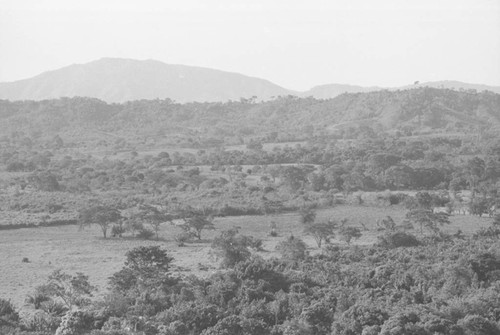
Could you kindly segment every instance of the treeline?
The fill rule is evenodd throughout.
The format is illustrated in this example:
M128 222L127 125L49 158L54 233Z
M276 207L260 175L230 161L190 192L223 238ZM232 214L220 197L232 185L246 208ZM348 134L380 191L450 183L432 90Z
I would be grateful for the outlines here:
M108 104L97 99L80 97L38 101L0 101L0 129L5 134L15 131L46 134L75 133L85 137L81 130L93 131L98 130L116 134L137 133L161 136L184 128L184 134L192 135L191 141L183 143L204 147L207 141L222 141L227 144L242 138L254 137L272 142L295 139L304 139L333 133L327 127L338 124L345 124L333 132L345 138L351 138L361 126L370 128L372 132L394 130L405 136L433 131L466 133L475 130L499 125L500 95L489 92L459 91L444 89L420 88L403 91L384 91L341 95L333 99L325 100L289 96L279 97L272 101L257 103L251 99L221 103L191 103L181 104L168 100L143 100L117 104Z

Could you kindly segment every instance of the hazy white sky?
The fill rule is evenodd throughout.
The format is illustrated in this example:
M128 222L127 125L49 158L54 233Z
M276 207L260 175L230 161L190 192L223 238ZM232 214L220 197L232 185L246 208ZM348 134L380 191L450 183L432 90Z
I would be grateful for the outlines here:
M500 0L224 0L181 0L175 1L129 0L0 0L0 81L11 81L33 76L42 72L77 63L84 63L104 57L117 57L139 59L156 59L166 63L202 66L241 73L266 79L290 89L304 90L318 84L343 83L363 85L396 86L410 84L416 81L453 80L494 85L500 85Z

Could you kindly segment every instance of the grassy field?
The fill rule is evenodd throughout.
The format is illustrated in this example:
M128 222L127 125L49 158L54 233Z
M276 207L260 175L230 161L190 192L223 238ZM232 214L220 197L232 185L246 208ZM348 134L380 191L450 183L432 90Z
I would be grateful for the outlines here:
M115 238L103 239L97 226L79 232L78 226L69 226L8 230L0 232L0 267L2 271L0 275L0 297L10 299L18 306L22 306L25 296L37 286L43 283L52 271L59 268L68 273L82 272L89 275L91 283L98 286L101 293L105 290L108 277L122 267L126 251L141 245L162 245L174 258L174 271L183 274L209 275L218 269L218 262L210 252L210 242L221 230L239 226L241 234L250 235L262 239L265 251L258 253L265 258L276 256L275 246L282 240L291 234L303 237L310 248L311 253L320 252L311 237L303 236L299 215L295 213L278 215L217 218L215 222L217 230L203 232L203 241L188 244L184 247L178 247L173 237L180 232L180 228L164 224L160 233L161 241L146 241L125 238L121 239ZM369 229L362 232L363 236L353 243L365 245L373 243L377 240L376 221L389 215L399 224L404 218L405 210L399 207L370 207L345 205L317 211L317 220L349 218L349 225L361 227L360 221ZM491 219L468 216L452 216L450 225L444 230L453 233L460 229L466 234L470 234L480 228L488 225ZM279 237L268 237L271 222L275 222L278 227ZM345 245L344 241L332 240L336 244ZM24 257L29 259L28 263L21 262Z

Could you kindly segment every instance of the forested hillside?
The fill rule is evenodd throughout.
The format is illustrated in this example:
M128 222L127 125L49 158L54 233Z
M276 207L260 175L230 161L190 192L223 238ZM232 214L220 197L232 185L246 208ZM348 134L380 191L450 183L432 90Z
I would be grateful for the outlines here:
M484 129L490 129L500 125L500 95L489 92L459 91L444 89L421 88L401 91L382 91L366 93L343 94L333 99L325 100L287 96L277 98L271 101L258 103L251 99L222 103L195 103L181 104L168 100L145 100L116 104L109 104L93 98L66 98L55 100L33 101L0 101L0 130L5 134L11 131L38 132L45 134L77 134L85 137L86 130L91 134L97 130L125 136L165 133L191 133L202 137L211 136L220 140L243 137L250 135L265 136L277 131L299 139L306 137L329 135L348 137L359 131L399 133L404 136L434 133L467 133Z

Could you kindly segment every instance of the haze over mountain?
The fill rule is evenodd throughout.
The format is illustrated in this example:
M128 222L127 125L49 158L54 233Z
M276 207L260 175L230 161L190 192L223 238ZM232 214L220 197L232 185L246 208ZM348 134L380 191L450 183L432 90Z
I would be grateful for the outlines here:
M32 78L6 83L0 83L0 98L12 100L39 100L63 97L84 96L97 98L109 102L120 102L144 99L169 98L178 102L203 101L211 102L216 101L238 100L242 97L247 98L255 96L260 100L265 100L275 96L293 94L293 92L265 80L234 73L199 67L179 65L172 65L153 60L137 60L110 58L103 58L99 60L84 64L76 64L53 71L45 72Z
M479 91L488 90L500 94L500 87L466 83L455 81L442 81L419 83L407 86L386 88L374 86L368 87L340 84L331 84L316 86L305 92L298 92L281 87L267 80L230 72L191 66L166 64L155 60L138 60L111 58L103 58L89 63L71 65L57 70L46 72L34 77L12 82L0 83L0 99L17 100L40 100L67 97L81 96L97 98L107 102L121 102L145 99L162 99L169 98L181 103L194 101L205 102L236 100L256 96L258 100L267 100L278 96L295 95L304 97L311 96L321 99L333 98L343 93L354 93L378 91L384 89L393 90L426 87L473 90Z

